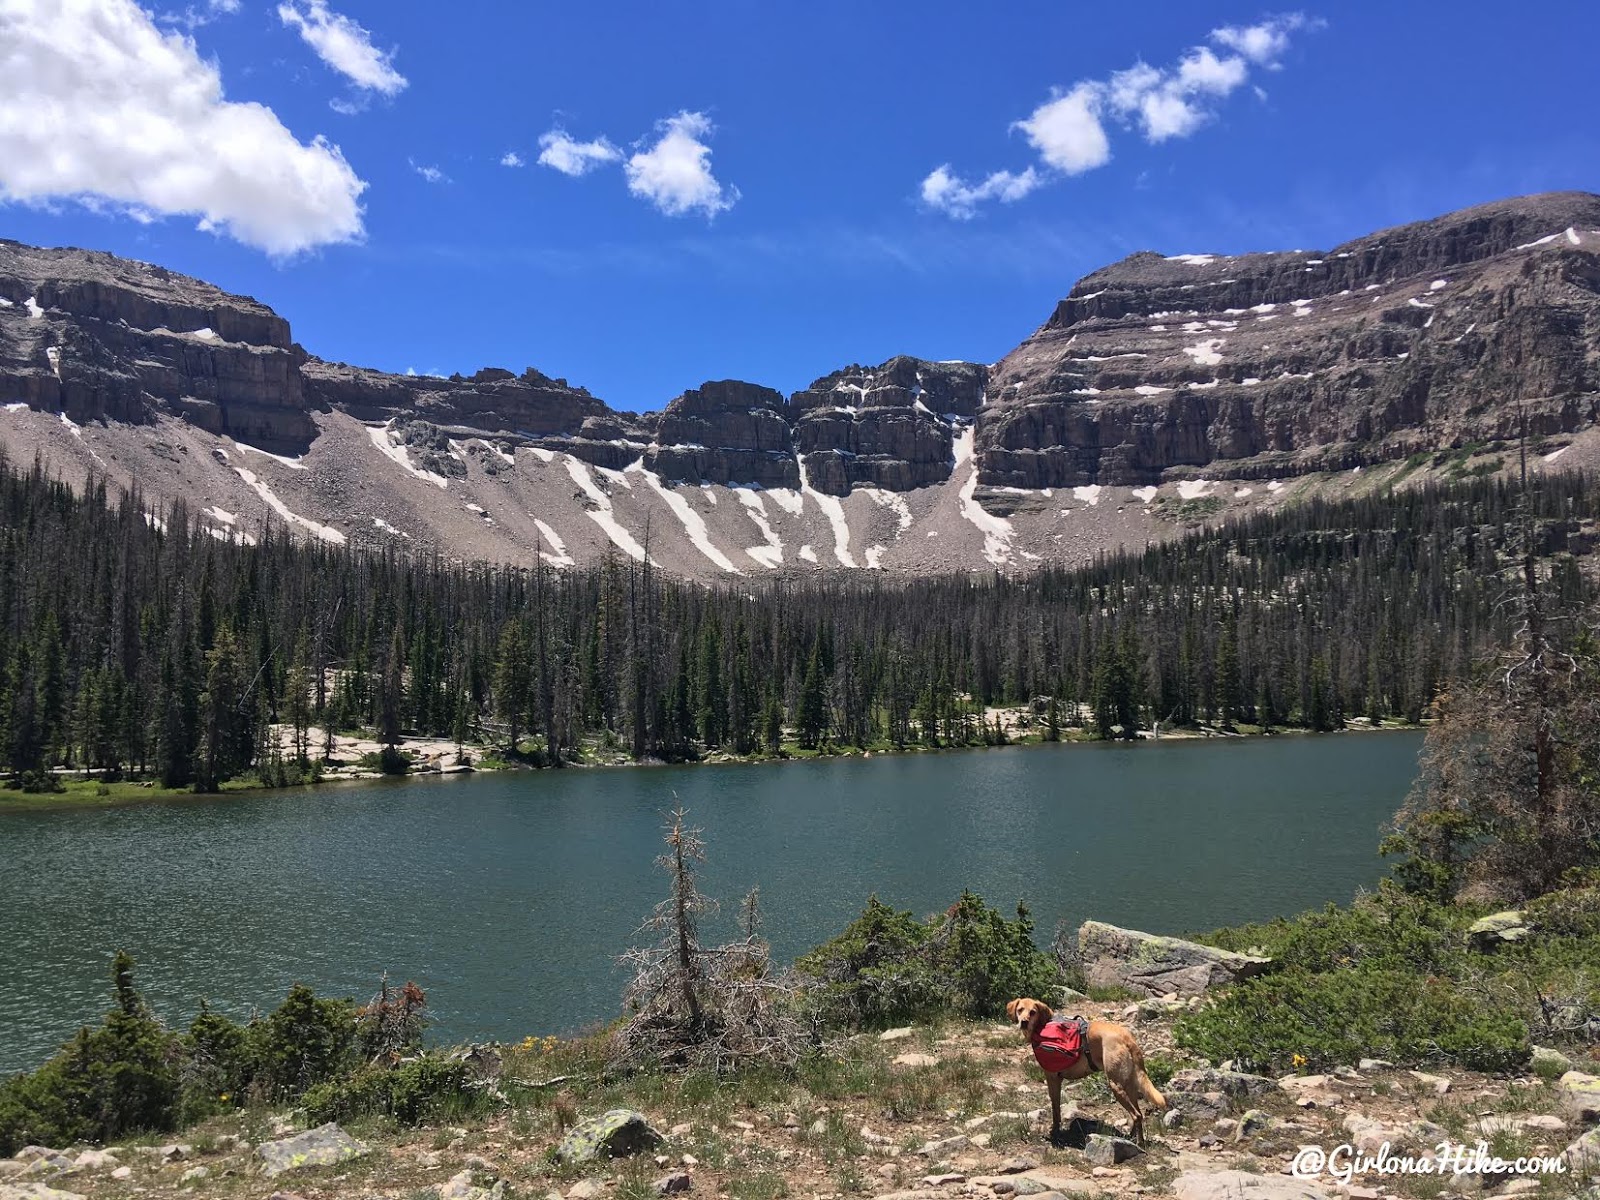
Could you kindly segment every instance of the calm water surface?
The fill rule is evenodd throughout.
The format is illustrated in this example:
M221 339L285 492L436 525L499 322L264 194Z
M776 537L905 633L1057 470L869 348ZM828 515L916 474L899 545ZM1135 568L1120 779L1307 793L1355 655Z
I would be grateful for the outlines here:
M662 812L679 799L706 833L705 890L725 903L707 936L730 933L740 896L758 884L773 950L786 961L842 928L871 894L921 914L946 907L965 886L1006 910L1025 898L1045 941L1057 922L1095 918L1169 934L1270 917L1349 897L1381 876L1377 836L1415 778L1420 735L1397 733L1110 746L1074 745L764 765L493 774L91 810L0 812L0 1072L30 1067L109 1005L108 959L119 946L135 954L145 995L169 1024L187 1023L202 997L235 1016L275 1004L294 981L365 1000L383 969L426 988L441 1040L568 1031L616 1013L622 980L613 962L665 888L656 868Z

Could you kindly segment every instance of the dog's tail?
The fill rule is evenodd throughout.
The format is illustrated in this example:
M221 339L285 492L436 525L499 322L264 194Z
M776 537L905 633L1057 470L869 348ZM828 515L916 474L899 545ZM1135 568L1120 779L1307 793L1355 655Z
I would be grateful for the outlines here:
M1164 1110L1169 1106L1165 1097L1156 1087L1142 1069L1138 1076L1138 1082L1139 1088L1145 1099L1155 1107Z

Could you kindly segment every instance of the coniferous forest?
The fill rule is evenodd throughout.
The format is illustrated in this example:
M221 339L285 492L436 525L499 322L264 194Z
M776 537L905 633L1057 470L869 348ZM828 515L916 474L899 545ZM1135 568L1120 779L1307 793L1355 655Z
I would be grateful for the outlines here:
M306 779L334 731L366 728L391 747L412 731L551 765L581 760L596 748L644 760L841 747L975 744L1006 736L983 716L986 706L1029 704L1046 739L1076 729L1106 738L1199 723L1335 730L1352 717L1420 721L1442 685L1512 633L1506 597L1517 567L1519 487L1498 479L1425 486L1338 503L1313 501L1078 569L898 580L863 571L716 588L677 580L654 565L620 557L589 569L516 568L300 543L281 528L265 527L254 546L209 537L182 504L154 515L144 500L93 482L79 495L40 469L0 464L0 752L16 786L43 788L61 766L143 777L204 791L251 772L270 783ZM1562 602L1584 602L1590 587L1573 556L1600 501L1583 475L1542 478L1529 497L1538 543Z

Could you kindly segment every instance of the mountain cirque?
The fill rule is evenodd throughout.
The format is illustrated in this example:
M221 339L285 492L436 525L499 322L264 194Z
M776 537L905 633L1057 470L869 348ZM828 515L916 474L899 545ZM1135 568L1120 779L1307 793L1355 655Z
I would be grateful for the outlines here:
M15 461L39 457L70 483L96 474L141 491L154 519L180 499L219 537L257 537L265 521L336 544L402 545L470 559L573 565L614 552L706 578L839 568L927 571L1074 563L1262 504L1348 494L1418 475L1419 451L1447 470L1496 469L1524 414L1544 456L1562 466L1600 463L1596 406L1600 366L1600 196L1564 193L1500 202L1358 239L1333 250L1228 256L1137 254L1082 279L1037 332L995 366L901 358L832 372L791 396L741 380L707 382L646 415L616 412L585 389L530 369L438 378L402 376L315 359L293 342L287 321L259 303L159 268L94 252L0 243L0 447Z

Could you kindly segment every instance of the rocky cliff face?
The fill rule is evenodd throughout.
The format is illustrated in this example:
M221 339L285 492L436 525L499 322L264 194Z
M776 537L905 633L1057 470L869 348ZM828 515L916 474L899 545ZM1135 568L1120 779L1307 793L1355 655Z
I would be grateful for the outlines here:
M306 413L300 366L305 355L291 343L288 323L264 306L162 268L83 250L42 250L0 240L0 379L17 400L43 410L59 410L75 421L107 419L139 424L156 408L164 408L211 432L274 442L305 442L316 429Z
M1204 468L1208 476L1260 477L1372 463L1422 450L1512 437L1522 410L1536 434L1566 433L1595 422L1600 345L1600 196L1568 193L1501 202L1358 239L1330 251L1225 256L1137 254L1082 279L1042 328L998 365L976 433L981 483L1035 489L1090 484L1151 484L1172 468Z
M494 368L448 378L403 376L312 358L293 342L288 323L261 303L155 267L83 250L40 250L0 240L0 449L22 461L40 454L73 483L99 474L160 504L182 496L219 537L256 536L265 522L333 543L405 544L463 558L567 565L617 554L702 576L840 568L925 571L1073 563L1264 505L1396 485L1413 473L1505 470L1504 446L1525 418L1543 465L1600 467L1600 196L1560 193L1502 202L1358 239L1330 251L1224 256L1137 254L1082 279L1039 330L996 366L902 358L831 372L790 396L743 380L712 381L682 393L657 413L621 413L567 380Z

